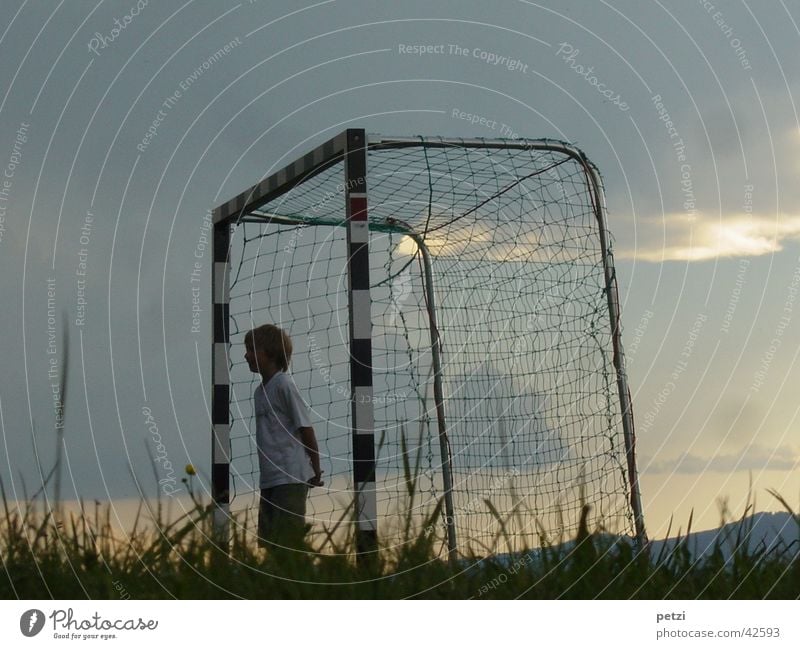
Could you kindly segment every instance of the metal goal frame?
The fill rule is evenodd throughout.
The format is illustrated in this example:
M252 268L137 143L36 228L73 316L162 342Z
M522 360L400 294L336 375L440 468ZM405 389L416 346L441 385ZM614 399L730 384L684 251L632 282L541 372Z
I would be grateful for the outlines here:
M621 338L619 297L613 258L609 245L604 192L598 171L581 150L565 142L547 139L514 139L390 137L365 133L365 129L349 128L214 209L213 214L212 331L212 441L211 473L214 529L219 543L228 547L230 508L231 417L229 407L231 394L229 370L229 316L230 248L232 227L242 222L281 223L281 217L260 212L259 208L334 165L343 162L348 256L348 310L349 320L351 425L353 462L352 473L355 502L356 550L360 560L377 551L378 521L375 484L375 454L369 268L368 180L367 155L370 150L419 146L539 150L560 153L575 160L582 169L598 228L613 349L613 363L622 418L630 504L633 515L636 541L641 549L647 544L636 461L634 419ZM434 373L434 393L442 466L448 551L451 560L458 556L452 496L452 485L445 412L441 383L441 348L436 321L434 285L427 248L418 233L410 232L423 256Z

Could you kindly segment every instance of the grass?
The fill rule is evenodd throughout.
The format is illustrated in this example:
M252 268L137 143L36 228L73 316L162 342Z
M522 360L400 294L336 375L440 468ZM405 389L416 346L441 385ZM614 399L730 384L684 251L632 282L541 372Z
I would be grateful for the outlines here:
M742 524L732 553L725 559L723 547L730 539L718 539L708 559L695 561L688 546L691 517L685 533L669 551L653 556L587 525L590 506L585 503L574 543L552 545L538 521L534 521L542 545L534 551L499 557L489 547L482 557L473 553L452 564L443 559L437 533L442 501L416 525L410 514L416 498L419 463L409 464L404 430L401 439L407 497L403 515L397 517L403 543L388 546L380 543L370 562L354 562L353 503L331 529L319 529L308 536L305 551L259 549L245 530L250 528L246 519L234 521L229 547L222 548L214 539L211 507L192 496L193 508L175 521L165 520L161 498L154 509L142 499L133 528L123 535L113 529L111 504L65 515L59 500L61 466L59 459L38 492L22 504L10 503L0 479L3 505L0 521L0 598L125 599L327 598L392 599L408 598L485 599L533 598L546 599L627 599L762 598L797 599L800 595L800 552L767 552L746 542L749 530ZM500 525L494 547L511 547L505 523L490 502L485 501ZM800 539L800 517L778 493L770 492L794 518ZM46 499L46 488L55 474L56 492L54 507ZM728 512L722 508L723 526ZM743 524L750 510L744 509Z
M794 599L800 597L800 560L797 555L748 548L745 527L727 561L722 552L722 539L704 562L694 561L686 542L691 523L675 547L657 557L637 552L628 544L616 543L602 530L588 530L589 505L584 506L580 528L573 544L541 547L535 555L526 553L502 558L472 556L452 565L439 557L434 521L440 513L438 506L418 528L404 521L405 539L399 546L379 548L372 563L357 565L353 558L353 534L335 536L336 530L322 530L311 536L305 552L284 550L276 552L256 548L239 525L234 527L229 553L223 552L213 539L210 508L197 500L193 509L172 523L163 520L161 506L151 512L143 501L131 533L121 536L112 529L110 504L66 516L57 511L46 512L32 499L20 508L12 507L3 489L3 517L0 523L0 598L167 598L190 599L217 598L457 598L624 599L765 598ZM782 497L772 493L793 516L800 534L800 518ZM346 513L339 525L349 526ZM324 544L326 552L314 551Z

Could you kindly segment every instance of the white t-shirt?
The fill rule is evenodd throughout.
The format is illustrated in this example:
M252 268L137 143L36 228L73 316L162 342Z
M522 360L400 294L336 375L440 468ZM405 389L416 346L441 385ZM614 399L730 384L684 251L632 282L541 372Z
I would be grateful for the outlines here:
M256 421L256 441L259 459L260 475L260 488L268 488L283 484L304 483L315 475L309 458L300 438L298 428L311 426L308 410L292 378L280 370L265 384L261 384L255 389L254 398Z

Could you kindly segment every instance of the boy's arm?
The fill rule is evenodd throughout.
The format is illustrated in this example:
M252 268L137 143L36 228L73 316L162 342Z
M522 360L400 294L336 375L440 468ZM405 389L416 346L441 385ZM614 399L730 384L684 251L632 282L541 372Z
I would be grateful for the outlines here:
M310 459L315 475L309 481L310 486L323 486L321 478L322 472L320 467L319 452L317 441L313 427L299 427L301 441Z

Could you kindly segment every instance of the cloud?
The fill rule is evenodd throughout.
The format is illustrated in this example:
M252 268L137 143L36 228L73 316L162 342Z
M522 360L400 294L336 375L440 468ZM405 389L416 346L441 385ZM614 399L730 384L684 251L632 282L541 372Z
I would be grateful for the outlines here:
M667 261L702 261L728 257L753 257L781 252L786 241L800 240L800 215L754 215L739 213L719 218L712 218L701 215L690 217L685 213L672 213L659 217L640 219L637 223L637 244L632 247L615 247L615 258L660 263ZM463 260L526 261L570 262L580 256L581 250L554 238L559 233L534 227L530 232L511 231L479 221L471 224L469 231L455 236L439 236L437 231L425 237L426 245L434 257L457 257ZM418 247L410 237L403 237L398 248L399 254L414 255Z
M622 259L632 259L657 263L665 261L700 261L723 257L749 257L775 253L783 250L783 243L790 240L800 240L800 216L783 215L775 216L757 216L746 214L727 215L722 219L713 219L701 216L690 218L684 213L665 215L663 219L652 219L644 220L642 236L644 243L635 247L615 251L615 256Z
M723 454L704 457L687 453L682 454L675 459L655 461L641 458L639 463L644 473L651 474L667 473L690 474L697 474L709 472L731 473L740 471L763 470L790 470L797 469L800 464L800 457L797 450L785 445L774 448L757 445L752 445L744 447L740 452L732 454Z
M466 223L462 230L458 224L451 230L438 230L425 236L424 241L429 253L436 258L455 258L462 261L487 262L517 262L560 263L578 262L588 257L600 262L599 239L594 244L597 248L593 250L589 245L585 249L574 243L578 238L586 235L588 228L582 224L577 224L570 231L570 223L565 220L555 225L544 225L534 221L512 220L498 221L490 216L483 220ZM417 251L417 245L411 237L404 235L397 247L397 254L414 255ZM521 231L525 227L530 227L530 231Z

